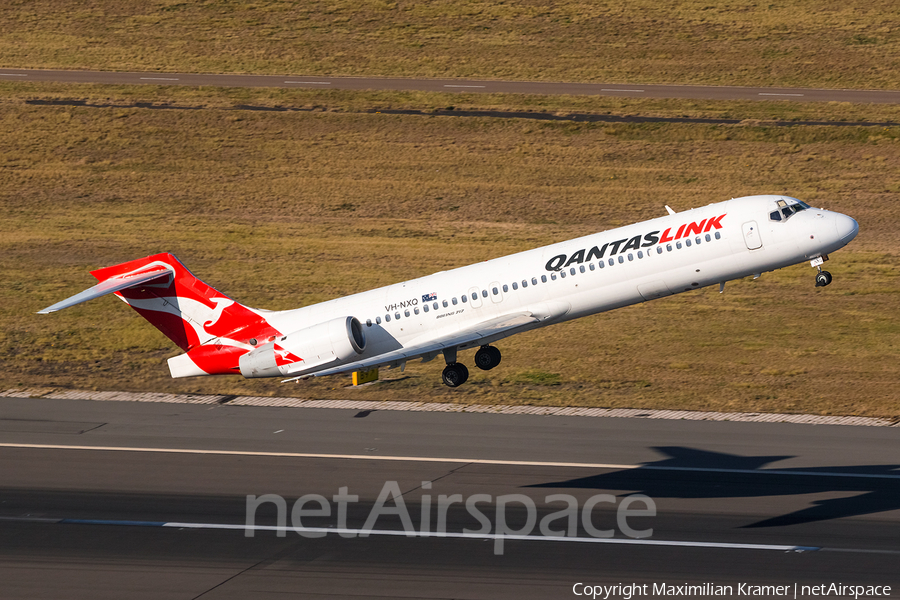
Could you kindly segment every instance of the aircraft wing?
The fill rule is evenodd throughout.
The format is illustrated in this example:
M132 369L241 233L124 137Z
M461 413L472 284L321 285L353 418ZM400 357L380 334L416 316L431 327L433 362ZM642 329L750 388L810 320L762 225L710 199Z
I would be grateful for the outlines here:
M437 338L433 338L417 343L413 343L403 348L329 369L306 374L283 381L291 381L312 376L324 376L355 371L366 370L387 365L394 366L420 357L426 361L432 359L446 348L465 346L479 341L478 345L506 337L544 319L530 312L520 312L487 320L472 327Z

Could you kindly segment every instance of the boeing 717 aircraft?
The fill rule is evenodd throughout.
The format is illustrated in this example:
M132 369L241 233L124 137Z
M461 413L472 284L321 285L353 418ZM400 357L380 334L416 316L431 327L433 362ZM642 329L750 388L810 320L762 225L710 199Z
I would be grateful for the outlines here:
M829 254L848 244L858 233L858 222L846 215L812 207L792 197L758 194L678 213L667 206L667 216L292 310L272 311L248 308L197 279L171 254L163 253L91 272L101 283L39 312L44 315L113 292L185 351L167 361L173 378L217 374L240 374L246 377L285 377L287 381L384 367L403 367L409 360L444 357L443 383L454 388L468 380L468 369L459 359L460 351L477 347L473 364L486 371L499 365L502 353L492 344L517 333L719 283L722 291L726 282L808 261L817 269L816 286L827 286L833 278L821 266Z

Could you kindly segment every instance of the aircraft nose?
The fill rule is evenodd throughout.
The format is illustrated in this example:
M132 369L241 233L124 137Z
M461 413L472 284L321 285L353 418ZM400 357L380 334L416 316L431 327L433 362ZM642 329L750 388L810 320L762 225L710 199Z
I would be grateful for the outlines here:
M841 242L845 244L852 240L858 234L859 226L856 220L846 215L840 214L836 215L835 223L838 236Z

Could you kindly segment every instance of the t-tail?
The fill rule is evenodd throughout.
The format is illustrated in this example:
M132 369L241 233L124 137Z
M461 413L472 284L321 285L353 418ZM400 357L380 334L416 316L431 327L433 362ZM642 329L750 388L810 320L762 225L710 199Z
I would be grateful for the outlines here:
M240 374L239 358L259 345L271 341L281 334L268 323L262 311L246 307L198 279L173 254L161 253L91 272L100 281L96 286L42 310L39 314L51 313L113 292L181 348L185 353L168 360L172 377L185 377L212 374Z

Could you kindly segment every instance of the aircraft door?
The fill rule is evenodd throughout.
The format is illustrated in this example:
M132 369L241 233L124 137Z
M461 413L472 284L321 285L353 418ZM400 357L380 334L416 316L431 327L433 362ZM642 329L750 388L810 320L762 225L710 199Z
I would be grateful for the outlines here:
M743 224L742 229L746 245L749 250L754 250L762 247L762 242L760 237L758 225L755 221L750 221Z
M480 289L476 287L471 287L468 291L470 306L473 308L477 308L481 307L482 303L482 299L480 293Z
M494 303L498 303L502 302L503 298L503 293L501 284L497 282L492 282L489 286L489 294L491 299Z

